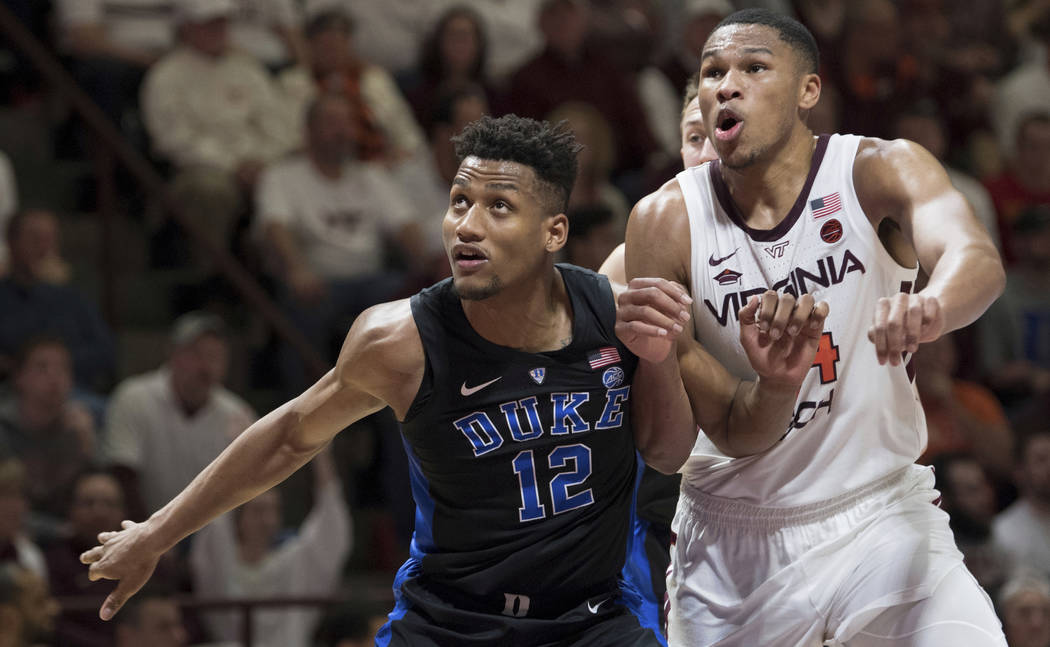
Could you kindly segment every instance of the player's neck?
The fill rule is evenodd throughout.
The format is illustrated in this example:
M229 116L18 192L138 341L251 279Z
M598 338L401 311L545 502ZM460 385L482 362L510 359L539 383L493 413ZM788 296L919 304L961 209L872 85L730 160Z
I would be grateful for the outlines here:
M461 300L464 313L475 332L492 343L529 352L545 352L565 347L571 339L573 317L568 293L560 273L553 265L541 277L531 281L523 281L520 286L509 286L496 295L483 300Z
M795 128L790 137L778 151L771 151L766 160L760 160L744 168L731 170L722 165L721 172L734 202L742 214L747 225L756 229L771 229L778 225L789 213L804 185L810 170L817 140L806 127Z

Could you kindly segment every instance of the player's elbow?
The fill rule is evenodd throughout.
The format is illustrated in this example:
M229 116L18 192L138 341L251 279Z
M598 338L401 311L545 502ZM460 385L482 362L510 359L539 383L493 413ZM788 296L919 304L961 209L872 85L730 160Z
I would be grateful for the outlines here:
M638 442L638 450L646 464L664 474L676 474L688 458L692 442L679 444L653 439L643 442Z

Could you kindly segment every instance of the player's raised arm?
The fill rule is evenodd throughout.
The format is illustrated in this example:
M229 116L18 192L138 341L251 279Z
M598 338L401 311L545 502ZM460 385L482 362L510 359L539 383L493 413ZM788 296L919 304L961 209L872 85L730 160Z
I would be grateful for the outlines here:
M799 388L811 365L828 310L827 304L817 304L807 295L796 302L790 295L768 292L741 308L741 342L758 377L757 381L741 381L733 376L695 340L691 320L683 321L681 333L661 335L677 354L678 362L658 361L659 353L641 357L633 391L636 415L634 421L638 447L649 464L665 472L676 471L690 454L699 425L719 450L729 456L744 456L766 450L780 438L788 425ZM619 328L637 314L642 303L656 304L647 296L656 294L636 277L658 278L689 286L690 235L683 197L675 180L638 203L628 224L626 244L626 268L630 284L620 297ZM687 426L680 418L682 400L688 403L692 416Z
M976 320L1001 293L1005 284L1005 273L994 243L974 215L965 197L954 188L940 163L921 146L906 140L888 141L869 139L860 144L854 169L854 181L860 202L876 229L885 217L898 225L905 239L910 242L921 266L930 276L927 286L916 294L901 293L878 301L869 335L881 363L899 364L903 352L915 352L919 344L934 340L946 332L963 327Z
M103 605L99 615L108 621L150 577L160 556L184 538L218 516L283 481L325 447L336 434L350 424L390 404L400 418L410 404L423 376L422 346L411 315L408 299L371 308L358 318L348 334L336 366L302 394L278 408L248 428L177 496L143 523L123 522L123 530L100 534L100 544L81 555L81 561L90 565L89 578L120 580Z

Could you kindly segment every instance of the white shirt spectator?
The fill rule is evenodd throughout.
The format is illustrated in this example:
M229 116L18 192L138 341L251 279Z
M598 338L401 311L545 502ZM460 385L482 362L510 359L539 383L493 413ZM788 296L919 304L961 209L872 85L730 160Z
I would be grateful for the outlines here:
M338 586L342 564L351 548L351 519L337 479L331 479L315 495L315 503L296 536L288 540L258 563L248 565L240 557L234 529L234 513L227 513L193 535L190 558L196 593L201 596L234 598L320 596L333 594ZM312 630L320 613L305 606L289 611L257 611L253 616L253 644L263 647L309 647ZM217 640L234 641L240 637L240 614L227 612L208 614L208 624Z
M298 30L301 26L301 20L296 4L291 0L237 0L237 10L231 21L230 28L231 39L234 45L267 65L278 65L294 59L294 53L288 51L287 43L279 34L277 30L281 29Z
M1045 576L1050 577L1050 515L1040 511L1023 498L1011 505L998 515L993 524L993 537L995 542L1006 550L1016 567L1039 570Z
M299 127L291 128L285 105L274 90L269 75L259 62L244 53L232 52L219 59L213 59L182 46L163 58L148 72L143 86L142 101L144 120L156 151L171 160L177 167L208 166L231 172L244 160L270 161L297 145Z
M56 11L59 25L63 32L75 27L97 25L103 27L108 40L120 46L148 51L159 54L171 48L174 42L173 0L57 0Z
M347 163L341 178L334 180L321 175L305 155L297 155L276 163L264 171L257 188L255 225L261 233L268 223L280 223L292 233L311 269L319 275L329 279L358 277L374 272L382 266L383 239L414 219L412 207L405 199L401 188L383 167L375 164L356 162Z
M7 264L9 252L6 240L6 233L7 223L18 208L18 190L13 168L7 155L0 151L0 276L6 273Z
M1034 112L1047 112L1050 108L1050 53L1040 61L1020 66L1004 78L996 87L991 114L995 115L994 121L998 142L1001 150L1007 158L1012 157L1016 146L1017 129L1022 119L1028 114Z
M122 465L137 470L143 498L149 513L160 508L176 495L238 435L257 418L250 406L236 395L222 387L216 388L207 404L192 417L187 417L177 400L171 385L171 375L166 367L153 371L126 379L117 387L110 400L106 416L106 430L101 449L102 459L109 464Z

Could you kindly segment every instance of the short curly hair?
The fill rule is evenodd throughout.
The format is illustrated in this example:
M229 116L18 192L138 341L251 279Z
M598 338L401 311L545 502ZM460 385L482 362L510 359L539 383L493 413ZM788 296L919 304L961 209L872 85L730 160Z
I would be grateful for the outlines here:
M749 25L760 25L772 28L777 31L780 40L784 42L794 49L802 61L804 70L808 73L818 73L820 65L819 50L815 39L811 32L802 24L793 18L762 8L750 8L740 10L726 17L712 30L712 34L723 27L736 24Z
M486 116L470 124L458 135L452 138L459 161L472 156L483 160L506 161L518 163L533 169L544 193L541 197L553 213L564 213L568 207L568 200L577 176L577 155L581 148L571 131L564 122L553 124L509 114L498 118Z

